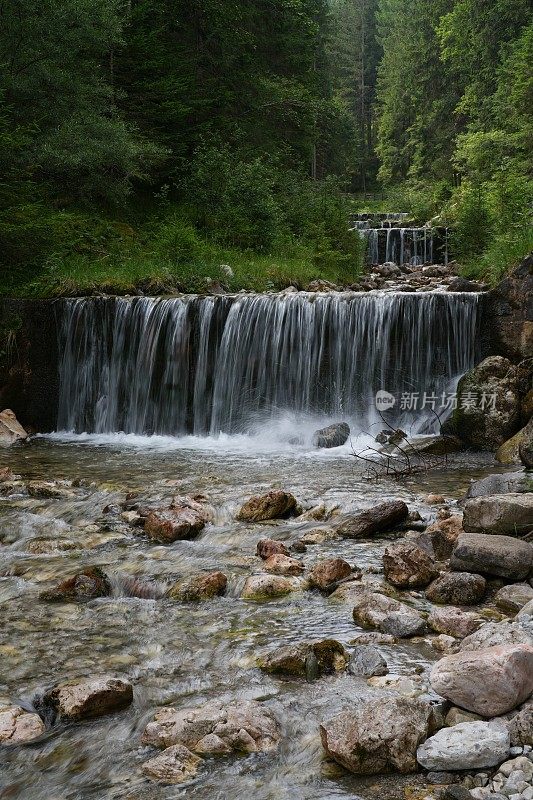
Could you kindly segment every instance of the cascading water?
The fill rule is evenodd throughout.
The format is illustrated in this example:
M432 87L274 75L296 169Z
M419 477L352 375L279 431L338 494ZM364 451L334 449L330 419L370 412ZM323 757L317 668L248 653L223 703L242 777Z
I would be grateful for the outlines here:
M440 263L448 264L448 241L447 228L434 228L430 225L405 227L407 214L381 215L374 217L364 214L351 217L351 229L358 232L367 244L367 260L370 265L388 263L418 265Z
M407 392L438 396L454 389L458 377L473 366L478 297L474 294L359 294L352 293L296 294L208 297L76 299L59 302L61 341L59 431L180 435L250 432L287 414L294 418L349 419L353 431L368 432L380 421L373 402L377 390L385 390L398 399L386 418L414 433L435 431L436 417L430 408L413 412L401 407L400 397Z

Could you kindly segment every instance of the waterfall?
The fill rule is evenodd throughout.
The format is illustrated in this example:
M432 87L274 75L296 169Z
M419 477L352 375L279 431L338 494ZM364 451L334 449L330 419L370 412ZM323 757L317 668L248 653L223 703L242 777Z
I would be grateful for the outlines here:
M415 392L438 396L453 389L459 376L473 366L477 313L477 295L456 293L380 294L335 293L325 294L296 293L283 295L253 295L208 297L71 299L57 302L60 319L60 392L58 430L99 433L116 432L175 435L185 433L201 435L255 431L256 427L287 413L324 419L348 418L355 430L366 431L379 420L374 404L375 392L384 389L398 400L387 419L411 427L412 432L430 432L435 429L435 417L429 408L413 413L401 408L401 394Z

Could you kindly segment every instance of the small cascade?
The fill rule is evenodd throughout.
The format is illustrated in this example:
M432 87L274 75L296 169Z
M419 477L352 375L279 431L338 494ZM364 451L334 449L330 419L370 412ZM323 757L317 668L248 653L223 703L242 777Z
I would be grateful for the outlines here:
M286 414L324 419L347 418L355 431L368 431L380 419L375 408L375 393L383 389L397 399L387 418L415 432L436 431L436 415L427 407L405 418L407 411L400 400L407 392L436 397L453 390L459 376L473 366L477 313L477 294L443 293L411 294L299 293L295 294L209 297L72 299L58 302L61 340L59 430L90 433L185 434L250 433Z
M408 215L403 213L372 216L367 214L353 215L350 219L351 230L357 230L367 243L367 260L369 264L374 265L390 262L400 265L408 264L414 266L448 263L448 230L442 227L434 227L429 224L422 226L405 226Z

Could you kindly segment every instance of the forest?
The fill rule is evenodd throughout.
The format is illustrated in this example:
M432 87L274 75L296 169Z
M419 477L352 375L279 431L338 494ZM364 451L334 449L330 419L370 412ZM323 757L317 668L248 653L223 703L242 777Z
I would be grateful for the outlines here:
M96 287L122 292L139 287L200 291L211 281L223 280L229 289L301 287L314 277L349 282L363 261L362 241L347 230L347 213L384 208L409 212L422 223L432 218L452 227L452 250L464 274L494 281L533 248L531 225L532 192L533 24L529 0L227 0L46 0L1 0L0 53L0 245L3 261L2 294L37 296L89 292Z

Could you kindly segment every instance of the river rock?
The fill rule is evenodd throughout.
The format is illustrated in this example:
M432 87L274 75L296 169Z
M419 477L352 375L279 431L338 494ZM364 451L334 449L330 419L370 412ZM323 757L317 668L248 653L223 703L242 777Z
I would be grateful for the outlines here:
M292 557L281 554L272 554L264 563L263 567L266 572L277 575L300 575L304 570L304 566L302 562Z
M533 493L511 493L499 495L474 498L467 501L464 506L463 525L464 530L468 532L481 532L493 534L507 534L517 536L526 533L533 528Z
M525 705L509 722L508 725L512 746L517 746L524 745L533 746L533 704Z
M378 628L381 632L390 634L398 638L406 638L424 634L426 625L424 620L420 614L403 603L375 592L363 591L355 599L355 605L353 609L354 622L364 628Z
M268 574L260 574L248 577L245 583L241 596L243 599L252 600L266 600L281 597L291 592L301 588L301 583L297 580L293 578Z
M355 774L367 775L393 772L408 773L416 772L416 751L420 743L427 738L429 728L430 710L428 705L416 699L400 697L380 697L356 704L352 709L343 712L320 726L322 744L328 756Z
M332 448L344 445L350 436L350 426L346 423L342 422L333 424L325 428L317 430L313 435L312 440L313 446L320 448Z
M311 587L320 589L322 591L329 592L333 591L338 583L352 575L352 568L349 563L340 558L333 558L324 560L317 563L312 569L309 574L309 582Z
M446 559L450 557L456 542L462 530L462 516L455 514L443 519L437 520L427 528L426 534L430 537L435 557L440 560Z
M179 540L194 539L203 529L210 518L209 512L205 507L191 499L182 499L174 502L169 509L153 511L149 513L144 522L144 531L152 539L165 544L169 544Z
M325 503L318 503L318 505L308 509L300 514L298 517L298 521L322 521L326 519L329 515Z
M349 667L350 674L357 676L368 678L376 676L383 676L389 673L388 666L385 659L377 648L371 645L357 645L352 652Z
M173 585L168 591L167 596L171 599L183 602L192 602L205 600L225 594L227 583L227 578L220 570L192 576Z
M184 783L194 778L203 759L195 755L183 745L178 744L167 748L157 756L142 764L142 772L150 779L166 784L172 785Z
M522 429L518 447L520 459L526 468L533 469L533 416L527 425Z
M433 609L428 618L428 626L438 633L461 639L473 633L483 624L483 620L474 613L461 611L460 609L451 607Z
M450 771L478 769L495 766L503 761L508 757L510 748L510 737L505 724L493 722L464 722L449 728L443 728L418 747L417 754L417 760L425 769Z
M19 441L22 441L28 438L28 434L18 421L14 413L11 409L5 409L0 414L0 446L9 446Z
M484 598L486 591L486 580L480 575L464 572L460 573L445 573L435 580L426 590L426 596L428 600L435 603L467 606L477 604Z
M445 717L445 726L452 727L461 723L479 721L483 721L482 717L455 706L452 706L447 713Z
M466 494L465 500L478 497L514 493L521 493L533 491L533 477L524 472L507 473L493 474L472 482Z
M42 592L39 597L43 600L54 602L79 602L86 601L101 597L106 597L111 595L111 585L105 573L98 567L90 567L61 582L53 588Z
M303 545L313 545L322 544L326 542L337 540L341 538L340 534L335 530L331 528L316 528L306 532L301 536L300 541Z
M45 726L42 720L38 714L29 712L18 706L0 707L0 745L20 745L31 741L37 738L43 734L45 730Z
M264 560L268 559L272 556L278 554L287 556L291 555L284 543L278 540L268 539L262 539L257 542L256 552L257 556Z
M518 619L527 618L533 617L533 599L531 599L518 611L517 616Z
M520 611L527 603L533 599L533 587L525 583L513 584L502 587L496 594L494 599L497 606L506 612L514 614Z
M277 749L280 738L279 726L273 713L261 703L254 701L239 701L227 704L217 701L211 701L201 706L179 709L171 707L164 707L157 710L153 720L147 726L142 737L142 744L163 748L181 744L193 752L201 754L231 752L243 753L262 752L269 752Z
M71 721L97 717L123 709L130 705L133 699L133 685L128 681L112 677L102 677L78 681L74 680L56 685L45 693L43 697L44 704L51 707L61 719Z
M518 620L514 622L505 621L498 623L490 622L486 623L482 626L474 633L462 640L460 647L460 651L471 651L483 649L499 645L513 646L523 644L533 646L533 623L523 620Z
M427 553L413 542L401 541L388 546L384 551L383 563L385 578L393 585L400 588L419 588L427 586L439 573L433 561Z
M407 505L401 499L380 504L358 514L347 514L341 516L335 525L335 529L345 538L355 538L367 536L383 531L393 529L407 519L409 512Z
M284 646L276 649L258 660L258 666L264 671L271 674L276 674L287 677L298 677L313 680L324 675L329 675L345 670L350 659L344 648L338 641L330 639L311 642L304 642Z
M450 561L450 566L452 570L471 571L516 580L521 580L527 577L533 565L533 545L527 542L518 540L512 537L497 535L489 535L477 533L462 533L458 540Z
M71 499L74 495L72 488L72 484L66 481L65 482L38 480L27 481L26 487L29 495L34 498L41 499Z
M500 463L506 465L513 465L521 463L520 454L520 447L524 434L524 427L501 445L496 451L495 456L495 460Z
M533 647L527 645L492 646L485 649L446 656L435 665L430 676L432 686L435 692L461 707L485 717L495 717L509 712L526 700L533 691Z
M296 512L297 502L295 498L291 493L280 490L273 490L264 495L251 497L240 509L235 518L241 521L256 522L265 521L273 519L282 519L292 515Z

